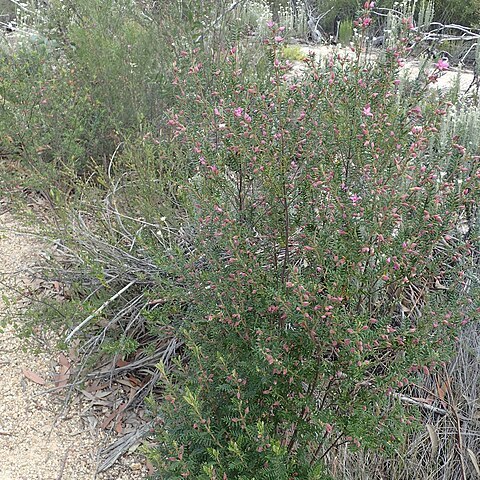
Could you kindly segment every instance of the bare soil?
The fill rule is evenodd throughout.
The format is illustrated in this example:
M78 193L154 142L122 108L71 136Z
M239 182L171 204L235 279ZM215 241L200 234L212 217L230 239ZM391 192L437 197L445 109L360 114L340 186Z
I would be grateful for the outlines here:
M474 75L473 71L465 68L452 67L440 74L437 82L430 84L430 88L446 89L454 86L459 76L460 88L460 93L465 93L474 80ZM328 45L299 45L302 52L307 55L312 51L318 60L323 58L327 58L335 52L340 52L344 55L349 53L353 55L349 49L343 47ZM411 80L415 79L418 75L422 66L420 61L416 60L408 60L402 69L402 75ZM301 62L294 62L294 71L302 71L302 66ZM426 67L432 71L434 63L432 59L430 66L427 62ZM369 54L373 59L377 57L376 51L374 51Z
M24 352L25 342L17 337L12 326L1 328L2 314L20 293L11 289L12 283L20 287L30 268L38 261L42 246L34 237L15 233L22 228L6 213L0 215L0 449L0 480L132 480L147 478L147 468L144 459L137 455L128 455L104 473L96 474L99 449L116 441L104 432L87 425L87 409L80 399L65 413L61 394L49 392L54 385L53 378L58 353L54 347L46 353L35 355L29 348Z

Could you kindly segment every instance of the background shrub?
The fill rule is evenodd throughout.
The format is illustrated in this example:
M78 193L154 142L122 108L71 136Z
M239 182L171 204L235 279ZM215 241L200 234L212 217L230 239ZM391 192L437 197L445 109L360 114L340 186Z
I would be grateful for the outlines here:
M251 51L250 63L260 68L263 49L254 47L252 40L246 41L247 32L240 33L211 27L218 16L228 25L231 19L223 16L216 2L183 2L161 7L125 0L82 0L78 2L51 1L38 15L24 16L19 28L0 60L0 75L3 103L0 119L2 149L19 159L19 169L36 170L35 184L30 186L51 196L51 190L72 192L77 177L88 176L100 165L106 169L112 155L124 146L128 137L158 131L165 122L167 110L175 101L171 84L176 74L170 66L186 51L202 47L199 63L219 63L223 61L226 41L236 43L239 49ZM211 83L207 78L204 89Z

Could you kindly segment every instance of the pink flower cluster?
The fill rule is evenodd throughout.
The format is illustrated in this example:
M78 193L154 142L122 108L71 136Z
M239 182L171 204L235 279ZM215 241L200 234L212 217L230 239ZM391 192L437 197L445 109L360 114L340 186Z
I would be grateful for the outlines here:
M436 68L441 71L447 70L449 68L449 64L448 59L443 58L439 60L438 61L435 65Z

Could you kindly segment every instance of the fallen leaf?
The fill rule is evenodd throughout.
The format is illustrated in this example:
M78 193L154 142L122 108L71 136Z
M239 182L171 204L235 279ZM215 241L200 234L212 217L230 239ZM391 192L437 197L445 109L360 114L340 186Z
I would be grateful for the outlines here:
M85 390L84 390L79 391L88 399L91 401L91 406L104 406L109 408L112 407L113 403L114 402L106 400L102 400L100 399L111 394L111 392L102 392L95 394L97 395L93 395L89 392Z
M153 465L149 460L146 460L146 467L147 465L149 475L153 475L155 472Z
M70 368L71 365L69 360L62 351L59 356L59 364L64 366L65 367Z
M26 369L22 369L22 372L24 376L35 383L40 385L44 385L46 384L46 380L37 374L31 371Z
M109 390L104 390L102 391L96 391L94 395L93 395L95 399L102 399L107 397L111 395L113 391Z
M36 148L36 152L40 154L47 150L51 150L53 148L49 145L44 145Z
M126 386L131 389L136 387L135 386L129 379L118 379L115 381L119 384Z
M70 347L68 354L70 359L74 362L77 360L78 360L78 352L80 345L80 341L76 339L72 341L71 349Z
M123 412L121 412L118 416L115 426L115 431L119 434L121 434L123 431L122 421L123 417Z
M89 425L90 429L94 430L96 431L98 423L98 418L92 415L88 415L90 416L85 417Z
M67 385L70 376L68 372L69 369L65 366L61 365L59 374L54 375L54 382L56 387L63 387Z
M140 388L131 388L128 397L129 403L132 402L136 395L139 389Z
M443 407L443 408L447 409L449 407L448 406L445 400L446 394L448 391L448 387L447 383L443 382L441 386L437 384L437 393Z
M124 410L127 405L126 403L122 403L118 408L105 418L101 425L100 426L101 429L106 429L111 422Z
M90 392L91 393L101 390L105 389L105 388L109 387L109 384L107 383L100 384L97 380L90 385L86 387L86 391Z
M154 299L156 300L152 300L147 304L150 306L158 305L159 304L163 304L167 302L167 300L165 299Z
M129 365L131 362L126 361L122 359L118 359L116 362L116 367L123 367Z
M129 374L128 379L133 385L137 386L141 386L142 382L137 378L136 378Z

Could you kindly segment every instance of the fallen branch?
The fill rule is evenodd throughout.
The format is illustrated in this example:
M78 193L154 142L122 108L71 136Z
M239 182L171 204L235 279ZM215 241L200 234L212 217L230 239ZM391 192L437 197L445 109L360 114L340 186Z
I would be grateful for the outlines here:
M12 3L21 10L25 12L33 14L35 13L34 11L27 8L24 3L19 2L16 0L10 0L11 4Z
M424 403L407 396L396 393L392 394L401 401L414 405L415 405L433 412L443 415L449 415L449 413L451 413L444 409L427 404L429 403Z
M423 37L420 41L438 41L442 40L447 41L458 41L480 40L480 31L462 25L454 24L444 24L437 22L432 22L428 25L433 28L427 32L421 32L420 29L425 27L425 25L416 26L412 29L418 33L422 33ZM401 17L404 14L398 10L382 7L378 7L372 12L376 15L382 17L387 17L389 13L391 13ZM441 32L446 30L463 32L459 35L445 34Z
M100 314L104 309L130 288L137 282L134 280L129 283L109 299L105 302L96 310L84 320L76 327L72 331L66 338L65 341L67 344L75 334L79 331L94 318Z
M105 449L100 452L100 456L104 459L99 465L97 469L97 473L101 473L111 467L118 459L122 455L137 444L139 444L151 431L153 427L153 422L148 422L139 429L125 435Z
M59 473L56 480L62 480L63 476L63 475L67 461L68 455L71 449L71 447L68 447L63 457L61 462L60 467Z

